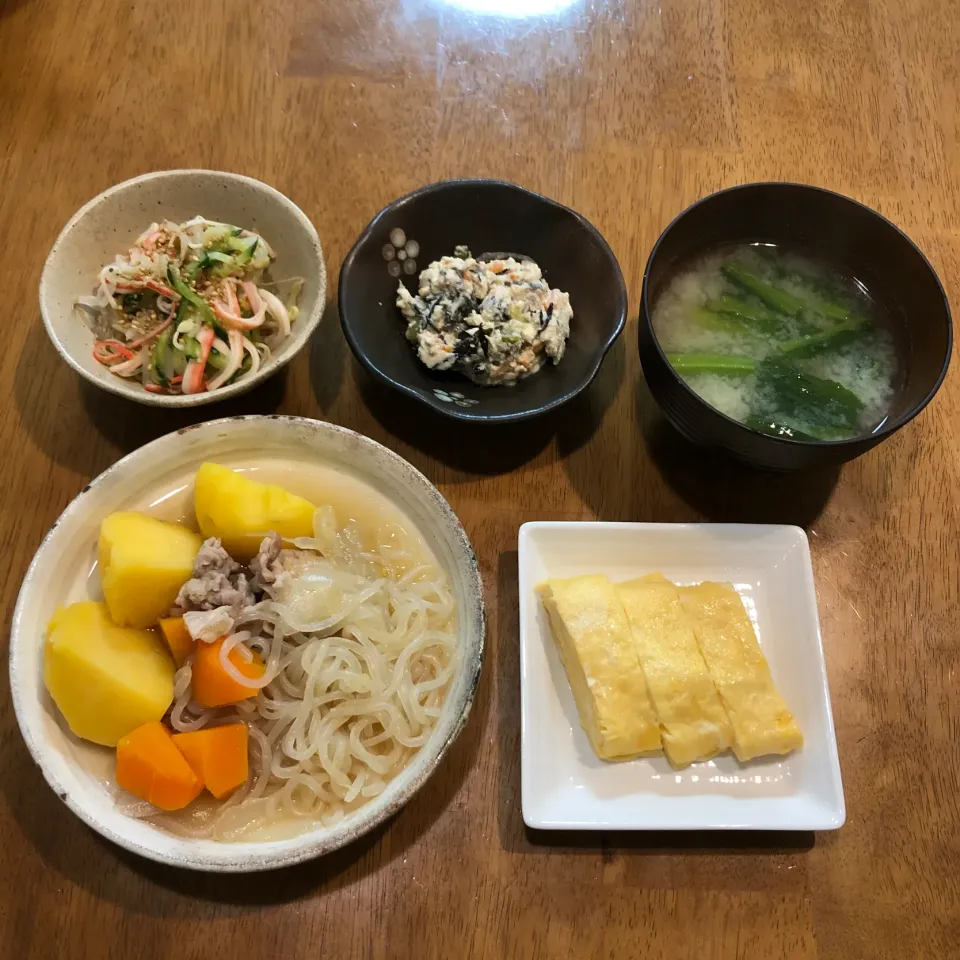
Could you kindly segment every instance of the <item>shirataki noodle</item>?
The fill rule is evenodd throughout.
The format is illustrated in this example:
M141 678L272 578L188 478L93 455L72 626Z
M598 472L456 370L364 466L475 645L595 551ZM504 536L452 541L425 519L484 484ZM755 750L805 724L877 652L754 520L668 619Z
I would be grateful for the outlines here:
M421 562L398 527L382 526L373 549L366 549L351 523L339 530L331 507L316 512L314 537L294 542L300 552L262 602L248 609L221 648L221 665L236 682L257 689L257 696L230 707L206 711L190 700L191 667L189 662L177 672L170 722L175 730L186 731L240 720L248 725L251 743L251 772L246 785L223 803L153 817L154 821L179 834L225 840L240 839L277 821L305 820L330 825L381 792L429 738L441 712L458 661L455 603L444 572L432 562ZM255 652L265 665L264 676L251 680L230 663L231 652L249 661Z

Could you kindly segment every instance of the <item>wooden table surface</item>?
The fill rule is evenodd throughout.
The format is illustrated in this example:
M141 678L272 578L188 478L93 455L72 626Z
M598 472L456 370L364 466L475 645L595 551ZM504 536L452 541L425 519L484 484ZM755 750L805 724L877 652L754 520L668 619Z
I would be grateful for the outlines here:
M152 2L0 0L0 233L4 313L0 418L4 637L22 576L43 534L83 485L125 453L187 422L242 412L287 412L344 424L394 448L437 483L463 521L481 559L489 613L488 658L470 724L429 784L386 828L336 855L277 874L234 878L187 874L139 860L100 839L62 806L27 756L5 688L0 719L0 956L21 958L397 957L930 958L960 956L960 808L960 664L956 616L960 570L960 388L954 375L921 418L837 475L767 477L699 458L661 423L639 376L635 324L644 260L660 231L686 204L722 186L774 177L820 184L863 200L900 224L930 257L955 302L960 295L960 26L952 0L683 0L225 0ZM334 285L342 258L366 222L389 200L427 182L460 175L503 176L571 205L597 225L621 260L632 318L589 393L550 421L491 431L445 429L365 380L342 339L332 290L320 332L287 372L244 398L184 415L153 411L90 388L60 362L38 319L37 287L43 259L62 225L82 203L114 182L154 169L194 166L232 170L264 179L294 199L317 225ZM810 533L848 813L841 831L819 835L539 835L524 829L520 809L516 533L522 520L549 519L796 521Z

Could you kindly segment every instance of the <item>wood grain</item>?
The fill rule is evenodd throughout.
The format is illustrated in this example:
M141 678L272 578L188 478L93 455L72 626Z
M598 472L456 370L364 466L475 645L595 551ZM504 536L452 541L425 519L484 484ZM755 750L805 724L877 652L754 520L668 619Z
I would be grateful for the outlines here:
M312 347L283 375L247 397L187 416L151 411L89 389L58 359L38 323L36 293L42 259L73 210L111 183L156 168L208 165L266 179L300 204L319 229L333 277L355 236L382 204L426 182L456 175L504 176L576 207L605 233L623 267L635 316L645 256L662 228L683 206L720 186L785 177L838 189L882 211L908 231L932 259L954 301L960 292L960 70L960 26L952 0L687 0L557 0L550 16L484 16L481 0L220 0L143 3L0 0L0 225L4 347L0 359L2 596L6 630L22 575L44 532L86 481L130 450L197 417L278 410L341 422L393 447L438 484L463 520L481 559L490 613L489 658L471 722L437 775L394 821L369 839L324 860L258 879L192 876L143 862L101 841L60 805L28 758L4 689L0 730L0 955L21 958L206 958L216 956L436 957L891 958L960 956L959 660L956 621L960 575L960 391L954 375L922 418L842 472L800 479L762 477L696 457L661 422L640 379L632 320L589 393L553 420L495 431L446 429L366 381L348 353L332 303ZM848 808L847 826L823 836L536 835L523 829L519 806L516 531L524 519L772 520L803 523L810 532ZM514 14L546 4L511 0Z

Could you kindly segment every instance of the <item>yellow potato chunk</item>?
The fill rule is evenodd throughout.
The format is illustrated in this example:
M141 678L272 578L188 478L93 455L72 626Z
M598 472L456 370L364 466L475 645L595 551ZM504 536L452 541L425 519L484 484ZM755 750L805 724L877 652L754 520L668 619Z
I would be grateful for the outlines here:
M162 641L153 631L115 626L105 604L84 600L59 608L51 619L44 651L44 678L45 686L73 732L79 737L107 746L116 746L119 740L144 723L160 720L173 700L174 664Z
M98 551L102 587L111 618L117 625L141 628L155 625L160 618L167 615L183 583L191 578L194 561L203 540L195 533L179 524L167 523L141 513L122 512L109 515L101 524Z
M264 536L272 530L284 538L309 537L313 532L314 505L276 485L259 483L218 464L204 463L198 471L195 481L195 508L198 524L204 537L219 537L228 553L237 560L247 561L256 555Z

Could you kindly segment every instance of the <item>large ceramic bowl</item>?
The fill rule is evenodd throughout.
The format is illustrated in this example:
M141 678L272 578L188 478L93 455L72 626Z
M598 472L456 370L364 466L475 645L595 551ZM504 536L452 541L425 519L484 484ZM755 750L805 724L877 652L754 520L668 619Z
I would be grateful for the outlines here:
M273 188L255 179L227 172L188 169L154 172L117 184L89 201L69 220L52 247L43 268L39 294L40 308L47 333L63 359L81 376L103 389L141 403L163 407L191 407L211 403L246 392L285 366L307 342L323 315L326 293L326 270L319 238L310 220L292 201ZM298 304L300 311L292 332L254 376L210 392L186 395L165 395L146 392L139 380L122 379L92 357L95 335L75 305L77 297L92 294L100 268L126 250L152 222L164 219L180 222L199 215L256 230L266 238L278 256L271 272L278 278L304 278Z
M370 223L347 256L340 273L339 308L344 333L359 362L380 381L424 403L443 414L463 420L490 422L516 421L544 413L572 399L592 382L607 352L623 328L627 305L625 285L617 260L599 231L577 212L514 184L497 180L469 179L440 182L420 189L388 205ZM540 371L513 386L485 387L457 374L433 372L423 365L404 336L405 323L396 306L398 281L416 294L420 270L465 244L478 259L487 253L520 255L536 260L549 284L569 293L573 316L566 352L558 366L548 362ZM401 232L408 247L394 245ZM401 261L409 248L416 254Z
M42 543L26 575L14 613L10 643L10 682L17 718L26 743L48 783L70 809L101 835L136 853L172 865L208 871L245 872L285 866L327 853L361 836L399 810L426 781L466 723L480 674L484 642L484 612L481 582L473 550L455 514L437 489L405 460L371 440L341 427L305 419L281 417L243 417L208 422L162 437L122 459L92 482L66 509ZM99 579L93 575L99 523L110 511L145 508L177 490L189 490L197 466L209 459L236 466L272 459L327 466L371 485L411 520L448 574L458 607L461 657L443 712L429 740L382 793L334 827L311 829L291 839L233 843L183 838L119 812L100 775L105 774L104 748L81 741L70 733L44 688L42 673L44 636L49 618L58 605L99 596Z
M725 453L750 465L777 470L792 470L837 464L863 454L909 422L931 401L946 375L952 349L952 326L949 304L938 277L920 249L892 223L870 208L839 194L802 184L769 182L744 185L710 195L685 210L665 229L650 254L644 275L639 333L639 353L648 386L667 419L690 440L705 448ZM651 319L658 297L675 274L720 245L760 241L778 243L808 251L862 282L891 319L900 368L897 387L887 418L871 433L837 441L805 441L759 433L730 418L700 399L672 368L658 342Z

